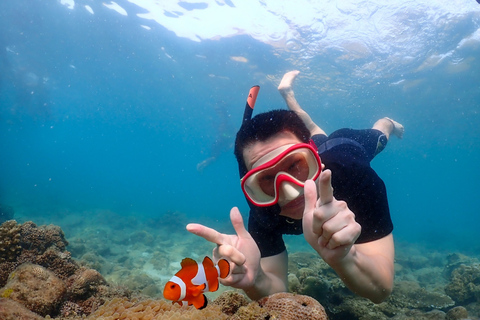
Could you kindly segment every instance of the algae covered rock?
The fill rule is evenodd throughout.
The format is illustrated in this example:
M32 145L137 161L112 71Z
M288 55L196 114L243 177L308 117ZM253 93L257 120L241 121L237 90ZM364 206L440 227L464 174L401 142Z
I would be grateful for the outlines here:
M469 317L468 312L466 308L461 306L457 306L459 307L455 307L448 311L446 315L446 320L457 320L466 319Z
M457 304L462 303L480 302L480 264L478 263L468 265L461 265L452 271L450 283L446 286L445 291Z
M441 292L429 291L424 288L421 288L417 282L409 281L401 281L396 283L392 294L388 300L389 304L399 309L404 308L425 310L426 311L433 309L443 310L455 305L455 302L447 295Z
M11 299L4 298L0 298L0 319L5 320L43 320L44 318L26 308L21 304Z
M0 297L9 298L18 302L25 306L32 311L43 316L55 313L66 292L66 286L63 281L56 276L53 272L41 266L29 263L25 263L16 268L10 276L6 285L0 291Z

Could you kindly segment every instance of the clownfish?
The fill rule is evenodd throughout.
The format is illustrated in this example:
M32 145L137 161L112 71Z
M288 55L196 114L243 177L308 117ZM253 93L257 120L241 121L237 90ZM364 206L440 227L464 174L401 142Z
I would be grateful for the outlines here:
M228 261L224 259L219 260L216 266L211 259L206 256L201 264L190 258L186 258L181 261L181 270L176 273L165 285L163 293L165 299L170 300L181 305L186 302L189 305L194 305L197 309L201 309L207 307L207 299L203 293L208 291L211 292L218 290L219 284L218 278L226 278L230 271L230 266Z

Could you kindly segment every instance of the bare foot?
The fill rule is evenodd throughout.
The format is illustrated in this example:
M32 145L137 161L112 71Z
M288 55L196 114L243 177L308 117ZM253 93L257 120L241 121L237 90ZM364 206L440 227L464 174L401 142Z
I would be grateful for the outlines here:
M279 92L284 96L287 95L292 92L292 86L295 79L300 72L301 71L296 70L285 73L278 87Z
M403 136L405 130L403 125L395 121L394 120L387 117L384 118L388 120L393 124L394 127L392 131L392 133L396 136L401 139Z

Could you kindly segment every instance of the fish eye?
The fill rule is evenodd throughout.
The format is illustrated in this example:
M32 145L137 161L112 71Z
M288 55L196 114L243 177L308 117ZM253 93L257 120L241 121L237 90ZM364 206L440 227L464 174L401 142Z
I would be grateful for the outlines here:
M177 286L175 284L171 284L170 287L170 289L173 289Z

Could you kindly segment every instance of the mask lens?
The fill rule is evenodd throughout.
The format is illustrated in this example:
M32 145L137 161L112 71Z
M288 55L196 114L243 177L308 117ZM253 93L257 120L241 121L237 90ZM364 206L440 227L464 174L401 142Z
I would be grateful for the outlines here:
M266 206L275 204L278 200L279 194L279 181L286 181L303 188L304 182L309 179L316 179L319 175L321 166L319 157L313 147L307 144L297 144L287 147L281 147L280 151L274 150L260 159L254 164L252 169L242 179L242 188L247 197L255 204L261 206Z

